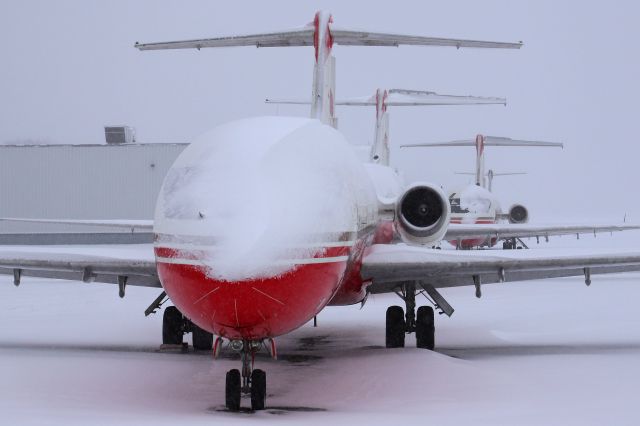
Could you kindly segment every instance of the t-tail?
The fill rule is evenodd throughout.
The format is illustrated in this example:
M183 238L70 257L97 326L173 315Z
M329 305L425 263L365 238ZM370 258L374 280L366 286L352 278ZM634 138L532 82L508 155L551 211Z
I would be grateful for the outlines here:
M332 54L334 44L349 46L383 46L396 47L401 45L444 46L460 48L495 48L518 49L522 46L522 42L512 43L429 37L361 31L334 27L331 14L319 10L310 24L298 29L247 35L215 37L211 38L153 43L136 43L135 47L141 50L188 49L241 46L276 47L313 46L315 50L315 61L311 105L311 117L316 118L329 125L336 126L335 107L335 60Z
M377 89L375 97L376 105L376 120L374 132L374 140L371 148L370 159L371 163L376 163L384 165L389 165L390 161L389 136L389 116L387 112L387 103L388 92L387 90Z
M471 146L475 146L476 150L476 159L475 184L484 188L488 188L484 164L484 153L487 146L531 147L558 147L563 148L563 144L558 142L531 141L527 140L520 140L502 137L490 136L485 136L478 134L474 140L458 140L446 142L410 144L406 145L401 145L401 148L430 147L448 147Z
M413 106L445 106L478 105L506 105L506 98L491 97L452 95L444 95L429 91L398 89L377 89L373 96L365 97L341 98L335 100L334 104L342 106L375 106L376 118L374 133L374 139L371 150L370 162L389 166L389 116L388 107ZM305 101L289 99L267 99L266 103L281 104L293 104L304 105L310 103Z
M316 118L326 124L337 127L337 120L335 116L335 108L334 103L335 97L335 58L331 53L333 45L333 38L330 26L333 21L332 15L322 11L316 13L313 21L314 33L313 40L315 52L315 59L311 106L311 118Z

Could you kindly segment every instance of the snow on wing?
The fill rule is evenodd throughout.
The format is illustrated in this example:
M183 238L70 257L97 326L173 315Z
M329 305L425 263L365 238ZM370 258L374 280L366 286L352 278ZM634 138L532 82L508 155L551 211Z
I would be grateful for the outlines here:
M398 245L374 245L363 261L361 273L363 279L374 281L368 290L373 293L392 292L398 282L408 280L423 280L437 288L474 285L474 276L482 283L493 283L503 281L517 281L585 275L585 269L591 274L615 273L634 271L640 271L640 253L558 255L553 257L547 254L542 255L524 250L502 255L478 253L470 254L457 251L438 251L431 249Z
M450 224L443 239L447 241L451 241L481 237L494 238L500 239L513 238L546 237L551 236L622 231L640 229L639 225L622 224L588 225L544 225L522 224Z
M134 258L129 255L123 256L100 256L50 251L46 252L3 250L0 254L0 274L14 275L15 284L19 284L19 279L23 276L109 283L118 284L118 277L127 277L126 285L152 287L161 287L156 270L155 260L146 256Z
M131 232L151 232L153 229L153 220L147 220L113 219L94 220L74 219L41 219L25 218L3 217L0 221L27 223L56 224L78 226L93 226L107 228L126 228L131 230Z

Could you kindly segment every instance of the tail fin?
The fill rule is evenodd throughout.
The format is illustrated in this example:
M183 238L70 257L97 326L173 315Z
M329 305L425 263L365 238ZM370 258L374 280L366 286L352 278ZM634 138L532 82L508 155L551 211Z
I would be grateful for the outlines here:
M336 102L337 105L346 105L357 106L376 105L376 121L374 137L371 153L371 162L389 166L389 114L387 110L387 106L425 106L448 105L462 105L499 104L506 105L506 99L494 97L461 96L451 95L440 95L434 92L398 89L383 90L377 89L375 96L366 101L356 99L349 99Z
M315 46L315 61L311 116L331 125L336 125L334 112L335 80L334 76L335 68L331 52L334 44L353 46L389 46L410 45L482 48L496 48L519 49L523 42L510 43L428 37L370 32L336 28L332 25L333 19L330 13L318 11L312 23L302 28L293 30L238 36L233 36L154 43L135 43L135 47L141 50L187 49L192 48L199 50L203 48L242 46L271 47Z
M376 119L374 137L374 141L371 148L370 161L374 163L385 165L389 165L390 150L389 149L389 116L387 112L387 104L388 92L385 90L377 89L375 97L376 103Z
M500 146L523 147L558 147L563 148L563 144L556 142L531 141L525 140L520 140L502 137L477 135L475 140L457 140L448 142L401 145L401 148L422 147L445 147L468 146L476 146L476 185L487 188L487 182L485 178L484 165L484 148L487 146Z
M481 105L506 105L506 99L497 97L462 96L458 95L443 95L429 91L408 90L402 89L392 89L386 90L378 89L374 96L347 98L336 100L334 105L357 106L376 106L376 120L373 145L371 151L370 161L375 163L389 165L389 148L388 144L389 134L389 115L387 111L387 106L426 106ZM265 103L304 105L309 105L308 101L289 99L266 99Z
M314 74L312 92L311 117L319 119L322 122L337 128L337 123L334 104L335 97L335 59L331 53L333 45L333 38L330 26L333 21L332 16L326 12L318 11L314 17L313 26L314 30L313 41L315 52Z

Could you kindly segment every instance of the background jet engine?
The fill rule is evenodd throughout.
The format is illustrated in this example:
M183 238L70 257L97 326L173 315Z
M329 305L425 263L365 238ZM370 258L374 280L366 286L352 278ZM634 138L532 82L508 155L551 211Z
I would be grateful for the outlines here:
M427 183L418 182L410 186L400 198L396 206L395 225L397 231L403 241L409 244L418 244L422 245L435 243L441 240L447 229L450 218L450 207L449 202L444 192L440 187Z
M509 222L514 224L523 223L527 223L529 218L528 211L523 205L519 204L515 204L510 207L508 217Z

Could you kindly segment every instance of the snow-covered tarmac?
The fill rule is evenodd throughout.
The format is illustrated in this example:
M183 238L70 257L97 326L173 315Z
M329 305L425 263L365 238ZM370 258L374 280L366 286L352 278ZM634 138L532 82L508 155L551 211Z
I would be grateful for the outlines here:
M280 360L273 361L261 356L256 363L268 373L268 410L258 413L224 411L224 373L240 364L228 354L214 362L209 355L160 353L161 312L145 319L143 311L157 295L158 289L128 288L125 300L118 299L116 286L24 278L21 287L14 288L11 277L0 277L0 424L121 424L234 424L238 423L347 424L476 424L509 425L538 424L640 424L640 313L640 274L597 276L589 289L580 278L486 285L479 301L470 287L442 290L456 310L452 318L437 317L437 353L415 349L413 336L407 337L407 349L384 349L384 310L399 301L395 296L372 296L362 311L359 306L329 308L320 314L318 329L310 324L278 340Z

